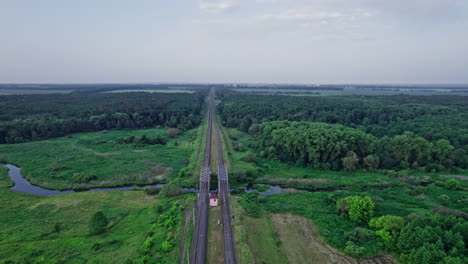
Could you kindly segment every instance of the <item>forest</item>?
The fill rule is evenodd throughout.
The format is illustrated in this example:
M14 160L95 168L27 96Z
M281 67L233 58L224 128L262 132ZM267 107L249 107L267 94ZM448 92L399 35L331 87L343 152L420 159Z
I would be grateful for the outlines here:
M35 95L18 95L0 96L0 144L9 143L18 143L64 136L72 133L98 131L112 129L138 129L158 126L171 127L186 130L198 126L202 118L201 113L207 90L202 89L192 94L137 93L86 93Z
M310 166L318 169L353 170L357 168L398 170L411 168L426 171L440 171L446 169L455 170L467 167L466 155L468 143L468 103L463 97L449 96L357 96L302 97L271 95L244 95L225 90L222 94L223 99L219 107L219 113L225 126L235 128L254 135L258 141L251 144L260 157L266 157L301 166Z
M343 168L349 171L353 171L360 166L371 171L379 168L388 169L422 169L428 171L437 171L448 169L467 168L466 152L462 148L456 149L446 139L441 139L431 142L410 132L392 137L385 136L379 139L360 130L339 125L314 122L303 122L275 121L263 123L259 126L253 126L248 130L256 135L259 141L257 148L261 157L268 157L277 159L281 161L295 164L299 166L311 166L318 169L329 169L338 170Z
M464 96L407 96L403 95L389 96L338 96L308 97L257 95L236 93L229 90L225 90L219 93L223 101L218 107L219 113L225 126L237 128L245 133L254 124L259 124L263 122L283 120L296 121L322 122L332 124L339 124L358 129L378 137L399 135L409 131L430 141L441 139L447 139L454 147L467 149L468 141L468 102Z

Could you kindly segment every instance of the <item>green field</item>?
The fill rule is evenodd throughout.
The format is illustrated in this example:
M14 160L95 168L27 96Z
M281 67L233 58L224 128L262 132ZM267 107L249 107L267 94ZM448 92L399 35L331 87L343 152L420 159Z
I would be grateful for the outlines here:
M160 182L165 182L172 177L189 162L189 158L196 147L196 129L184 132L174 138L167 138L167 129L144 129L142 130L117 130L75 134L65 137L54 139L17 144L0 145L0 160L22 167L22 175L33 184L48 188L59 189L84 188L103 186L118 186L134 184L146 184ZM166 141L166 145L125 144L118 144L117 139L132 136L138 138L143 135L153 138L160 134ZM77 173L94 177L89 183L77 183L74 177Z
M415 170L405 170L396 172L381 170L371 172L360 169L354 172L323 170L296 166L277 161L257 158L249 163L245 158L251 152L255 153L250 146L255 143L255 138L236 129L223 129L227 135L229 157L232 165L231 176L234 185L240 184L236 178L240 172L235 170L252 171L254 182L278 185L291 188L288 193L258 197L254 194L240 194L240 204L244 209L236 209L241 216L238 225L240 257L249 263L251 259L266 263L286 263L280 259L287 258L287 263L300 263L307 255L318 263L327 263L328 258L347 258L340 252L346 252L346 242L355 236L356 232L366 232L373 233L365 223L357 223L338 214L336 203L339 199L354 195L361 196L368 195L375 202L374 216L393 215L409 219L416 216L431 215L435 210L448 214L458 215L468 211L468 191L467 173L465 169L454 175L449 172L428 173ZM379 237L372 235L357 243L362 250L360 257L369 257L384 253L394 253L383 245ZM298 237L308 234L314 239L308 239L308 247L300 243ZM340 251L323 250L322 240ZM316 229L310 231L309 225L296 216L306 217ZM304 231L297 228L298 223L302 223ZM450 183L459 184L456 188L450 187ZM369 260L378 263L378 256ZM289 227L290 231L286 232L280 227ZM262 240L258 241L257 234L261 234Z
M167 230L162 227L154 228L153 224L158 216L165 213L172 200L164 199L163 201L152 196L145 195L144 191L106 191L73 193L50 196L34 196L5 189L10 184L6 175L6 169L2 167L0 171L0 199L2 203L0 210L0 259L6 263L125 263L141 258L141 247L149 235L150 231L154 233L153 238L160 232L167 236ZM172 250L166 253L158 253L157 244L162 241L154 241L152 248L152 256L161 255L169 263L177 263L180 242L182 223L180 219L183 211L178 211L176 226L170 230L173 246ZM89 235L88 224L91 217L96 211L103 211L109 222L106 232L100 235ZM178 200L184 204L186 200L192 202L191 196L181 196ZM160 203L164 207L161 211L155 210Z

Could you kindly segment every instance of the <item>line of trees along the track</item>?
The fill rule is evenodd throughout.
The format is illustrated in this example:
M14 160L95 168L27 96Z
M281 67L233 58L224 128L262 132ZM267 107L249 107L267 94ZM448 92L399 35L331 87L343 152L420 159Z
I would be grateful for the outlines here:
M41 95L20 95L0 96L0 144L9 143L19 143L28 141L58 137L77 132L99 131L109 129L137 129L158 126L176 127L183 130L198 126L202 118L201 113L207 90L201 90L192 94L133 93L97 94L63 94Z
M237 128L242 131L251 133L257 137L258 143L251 147L257 150L257 155L299 165L327 169L345 169L352 170L359 167L370 169L396 169L415 168L436 171L446 168L454 169L467 167L468 133L468 99L451 96L426 96L348 97L308 97L242 95L225 90L221 94L223 101L218 108L225 126ZM299 121L293 122L275 120Z

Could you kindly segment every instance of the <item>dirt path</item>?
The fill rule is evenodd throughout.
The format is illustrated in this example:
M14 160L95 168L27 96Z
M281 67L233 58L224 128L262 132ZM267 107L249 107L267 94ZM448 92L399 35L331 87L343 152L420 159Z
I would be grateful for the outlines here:
M345 255L325 243L318 237L315 229L310 222L310 221L303 217L289 214L273 214L270 218L279 240L281 241L282 249L289 263L296 263L301 264L305 263L324 264L397 264L391 257L383 255L365 259L355 259Z

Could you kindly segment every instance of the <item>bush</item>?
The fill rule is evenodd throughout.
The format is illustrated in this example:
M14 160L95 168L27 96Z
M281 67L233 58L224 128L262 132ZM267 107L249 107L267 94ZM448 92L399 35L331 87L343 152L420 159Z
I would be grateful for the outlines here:
M154 187L150 186L152 187L145 187L144 190L146 194L151 195L156 195L160 193L161 189L160 187Z
M189 170L185 167L181 169L180 169L178 173L178 177L183 178L187 177L189 174Z
M350 234L348 238L348 240L349 240L356 243L362 243L366 242L370 240L374 237L374 232L366 228L358 227L356 227Z
M247 162L250 162L254 163L258 160L257 159L256 155L252 152L249 151L245 156L240 159Z
M390 248L394 247L395 243L396 243L396 239L400 231L404 225L404 219L399 216L387 215L376 218L370 219L369 226L378 230L374 233L382 239L387 247Z
M346 244L346 248L345 246L344 252L348 255L355 257L362 257L365 253L365 248L357 245L353 242L351 241L347 241Z
M180 195L183 193L182 189L177 185L173 183L171 183L164 185L161 189L161 190L160 194L164 197L172 197Z
M453 190L457 190L461 189L461 185L460 181L453 179L448 179L450 180L446 181L445 185L447 189Z
M179 133L179 130L176 128L169 128L167 134L168 132L168 137L172 138L176 137Z
M342 199L338 200L337 205L337 209L342 213L346 214L352 221L360 222L368 220L373 214L373 209L375 205L369 196L360 197L362 196L349 196Z
M102 211L97 211L92 217L89 222L88 229L89 227L89 233L92 235L97 235L102 233L106 231L106 228L108 224L108 220L107 219Z
M91 181L96 179L98 177L94 176L85 175L81 173L74 173L73 176L73 181L76 183L89 183Z

